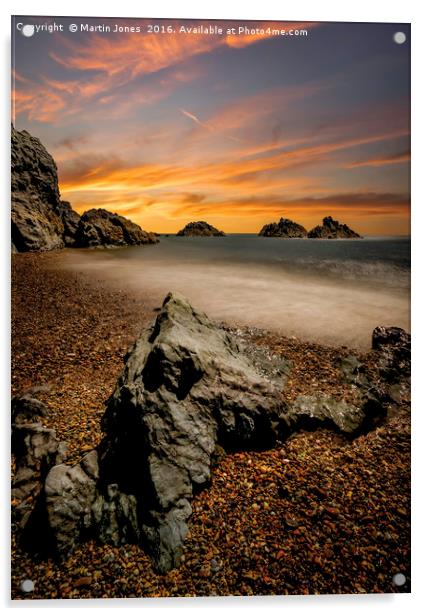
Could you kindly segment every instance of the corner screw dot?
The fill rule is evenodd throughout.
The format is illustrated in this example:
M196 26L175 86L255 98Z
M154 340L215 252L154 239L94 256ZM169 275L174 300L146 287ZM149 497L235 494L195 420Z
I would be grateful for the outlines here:
M34 582L31 580L27 579L21 582L21 590L26 593L32 592L34 589Z
M406 37L405 33L401 32L396 32L393 37L394 42L398 44L402 44L406 41Z
M399 586L403 586L406 582L406 578L404 574L400 573L396 573L393 577L392 580L394 585Z

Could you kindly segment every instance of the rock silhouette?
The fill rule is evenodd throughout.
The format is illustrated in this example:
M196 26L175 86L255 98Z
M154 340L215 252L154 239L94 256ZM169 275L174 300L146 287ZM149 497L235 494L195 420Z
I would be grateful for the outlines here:
M307 230L301 225L289 219L281 218L277 224L275 222L264 225L259 234L259 236L270 237L297 238L302 238L307 236Z
M330 216L328 216L323 219L322 224L315 227L307 233L309 238L326 239L345 239L360 238L361 236L346 225L347 224L342 224L335 220Z
M190 222L182 229L177 233L177 236L225 236L224 232L216 228L204 221L199 221L197 222Z

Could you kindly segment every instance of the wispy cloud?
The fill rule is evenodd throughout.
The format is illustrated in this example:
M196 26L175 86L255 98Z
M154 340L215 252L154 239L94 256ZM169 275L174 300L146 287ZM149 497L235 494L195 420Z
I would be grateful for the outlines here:
M213 129L210 125L201 121L196 115L189 112L184 109L180 109L180 112L185 116L191 119L197 125L207 129L207 130L212 131Z
M365 167L369 166L378 167L387 165L403 163L407 163L410 159L410 150L399 152L391 154L381 155L371 158L357 161L346 164L345 167L350 168Z

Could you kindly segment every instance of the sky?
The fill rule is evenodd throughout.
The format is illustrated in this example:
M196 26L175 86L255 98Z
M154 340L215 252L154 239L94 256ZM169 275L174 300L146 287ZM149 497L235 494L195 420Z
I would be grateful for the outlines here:
M310 229L329 214L365 235L400 235L409 233L410 181L410 27L406 24L262 22L106 18L26 17L12 18L12 120L16 128L40 138L57 163L61 195L80 213L99 206L128 217L147 230L164 233L175 232L190 221L204 220L229 233L256 233L265 224L286 216ZM23 36L20 24L53 25L62 26L62 31L36 31L33 36ZM211 26L224 31L215 34L180 32L181 27ZM306 30L307 35L271 35L273 29ZM238 27L264 30L263 34L237 33ZM408 39L401 45L393 41L395 32L403 32ZM140 28L139 32L115 32L115 28ZM96 31L80 31L83 23ZM148 32L152 25L159 26L159 32ZM77 33L69 30L70 23L78 26Z

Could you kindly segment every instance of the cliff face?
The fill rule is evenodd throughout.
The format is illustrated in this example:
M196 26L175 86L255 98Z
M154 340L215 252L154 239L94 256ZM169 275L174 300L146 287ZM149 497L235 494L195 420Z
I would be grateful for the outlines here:
M42 251L71 247L115 246L154 243L158 241L154 234L148 233L132 221L103 209L90 210L81 216L73 210L69 202L61 200L58 182L57 167L53 158L39 140L25 131L16 131L12 125L11 148L11 218L12 248L13 252Z
M303 226L289 219L281 218L278 223L271 223L264 225L259 234L259 236L270 237L297 238L302 238L307 236L307 231Z
M58 185L57 168L54 160L37 138L33 137L26 131L16 131L12 126L11 179L11 190L12 204L11 211L12 233L12 241L14 248L18 251L37 251L64 247L64 227L60 213L60 197Z
M343 239L360 238L361 236L350 228L346 224L342 224L335 220L330 216L323 218L322 225L315 226L308 234L308 238L325 239Z

